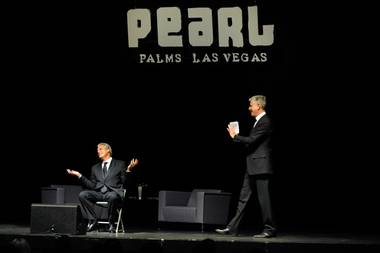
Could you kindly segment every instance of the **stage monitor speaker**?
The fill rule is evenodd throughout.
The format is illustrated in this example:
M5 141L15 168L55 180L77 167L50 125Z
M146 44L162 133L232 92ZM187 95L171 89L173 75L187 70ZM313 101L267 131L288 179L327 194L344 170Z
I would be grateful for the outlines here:
M31 204L31 233L51 233L74 234L86 234L86 224L82 224L81 214L79 205L75 205L67 204L63 205L51 204Z

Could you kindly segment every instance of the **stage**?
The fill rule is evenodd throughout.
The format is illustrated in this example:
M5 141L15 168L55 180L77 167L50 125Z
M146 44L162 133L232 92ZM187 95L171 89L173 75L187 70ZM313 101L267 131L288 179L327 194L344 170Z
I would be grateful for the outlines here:
M158 252L172 253L177 252L206 252L210 253L229 252L245 252L249 253L260 252L358 252L380 252L380 236L376 235L368 235L316 233L286 232L279 233L277 237L266 239L257 239L252 237L253 233L243 232L237 236L223 235L217 234L211 230L202 232L194 229L181 230L167 229L155 229L132 227L127 228L126 233L91 232L84 235L75 235L54 233L38 234L30 234L30 227L23 225L4 224L0 226L0 249L5 249L8 243L15 238L25 238L29 243L33 252L105 252Z

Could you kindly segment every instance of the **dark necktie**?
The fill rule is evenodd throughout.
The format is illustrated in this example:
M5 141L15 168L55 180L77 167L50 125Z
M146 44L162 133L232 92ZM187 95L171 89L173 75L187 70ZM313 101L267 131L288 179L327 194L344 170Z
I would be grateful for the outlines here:
M103 172L104 178L107 174L107 162L104 162L102 170L103 170Z
M104 162L102 169L103 171L104 178L106 177L107 171L107 162ZM101 192L104 193L106 193L108 189L107 188L104 184L102 188L101 187Z

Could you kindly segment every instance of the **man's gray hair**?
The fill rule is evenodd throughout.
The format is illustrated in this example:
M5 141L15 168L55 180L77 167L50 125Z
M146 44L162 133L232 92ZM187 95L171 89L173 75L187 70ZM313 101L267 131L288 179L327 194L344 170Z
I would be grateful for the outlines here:
M266 97L263 95L256 95L249 98L250 103L252 101L253 101L260 105L263 109L265 109L266 103Z
M106 149L110 151L110 155L112 155L112 150L111 146L107 143L99 143L98 145L104 146Z

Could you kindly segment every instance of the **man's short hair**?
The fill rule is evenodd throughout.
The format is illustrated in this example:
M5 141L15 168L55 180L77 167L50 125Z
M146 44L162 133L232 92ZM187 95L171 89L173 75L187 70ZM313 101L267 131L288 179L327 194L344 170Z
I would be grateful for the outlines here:
M253 101L260 105L263 109L265 109L266 103L266 97L263 95L256 95L249 98L250 103L252 101Z
M112 150L111 146L107 143L102 142L102 143L97 144L103 146L108 150L109 150L111 156L112 154Z

